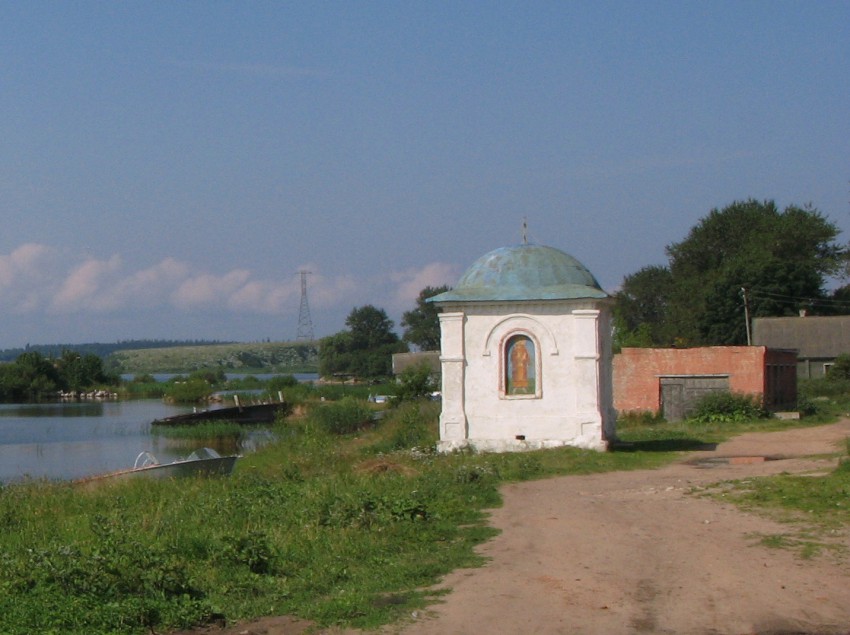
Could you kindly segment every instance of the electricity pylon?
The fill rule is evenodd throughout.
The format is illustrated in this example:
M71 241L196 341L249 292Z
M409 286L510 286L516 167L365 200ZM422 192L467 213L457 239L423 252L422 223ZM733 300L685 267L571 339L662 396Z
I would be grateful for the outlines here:
M301 269L298 273L301 275L301 295L298 327L297 329L296 340L305 340L312 341L314 338L314 334L307 296L307 275L312 273Z

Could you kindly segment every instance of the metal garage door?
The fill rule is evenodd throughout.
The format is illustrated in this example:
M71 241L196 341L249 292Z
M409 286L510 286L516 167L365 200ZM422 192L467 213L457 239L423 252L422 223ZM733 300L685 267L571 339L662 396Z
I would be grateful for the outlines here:
M729 375L696 376L669 376L660 378L661 408L664 418L668 421L678 421L687 417L693 410L699 399L704 395L710 392L729 392Z

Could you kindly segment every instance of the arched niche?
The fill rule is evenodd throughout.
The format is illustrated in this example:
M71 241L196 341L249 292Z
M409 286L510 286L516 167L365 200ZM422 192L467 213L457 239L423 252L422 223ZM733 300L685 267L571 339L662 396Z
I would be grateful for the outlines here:
M482 353L483 356L490 356L494 353L500 353L507 337L513 333L524 332L533 335L538 345L538 355L558 355L558 345L554 334L550 328L535 317L525 314L516 314L505 317L495 324L486 337Z

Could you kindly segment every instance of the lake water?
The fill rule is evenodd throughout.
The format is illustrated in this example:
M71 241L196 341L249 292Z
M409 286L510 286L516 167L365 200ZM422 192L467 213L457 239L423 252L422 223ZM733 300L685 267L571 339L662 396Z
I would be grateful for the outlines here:
M152 452L163 464L189 455L197 446L196 442L171 440L157 435L150 424L153 420L192 411L192 407L167 404L160 400L133 400L129 401L81 402L65 402L41 404L0 404L0 483L7 483L28 478L70 480L132 467L138 454L144 451ZM267 442L272 436L261 431L253 431L240 441L239 451L245 453ZM296 379L303 382L316 381L318 374L295 374ZM173 373L155 376L160 382L172 378ZM255 375L262 380L271 379L275 374ZM243 374L228 374L228 378L245 378Z
M26 478L73 479L131 467L140 452L151 451L163 464L191 453L193 448L153 434L150 423L156 419L191 411L191 407L170 405L158 400L135 400L131 401L81 402L39 404L0 404L0 482L10 482Z
M278 373L270 373L266 374L260 373L253 374L235 373L225 373L225 377L229 380L236 379L244 379L249 377L253 377L262 381L265 381L282 375ZM299 382L313 382L317 381L319 377L318 373L296 373L291 375ZM186 374L170 373L155 373L151 375L157 382L164 382L179 376L186 376ZM136 375L132 373L121 374L121 378L125 381L131 381Z

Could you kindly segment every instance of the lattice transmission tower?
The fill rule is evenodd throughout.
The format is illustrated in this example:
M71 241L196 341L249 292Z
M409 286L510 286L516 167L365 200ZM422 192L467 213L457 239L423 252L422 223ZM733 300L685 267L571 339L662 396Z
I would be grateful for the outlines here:
M309 271L301 270L298 272L301 277L301 295L299 317L296 340L305 340L312 341L314 338L313 326L308 302L307 291L307 275L312 273Z

